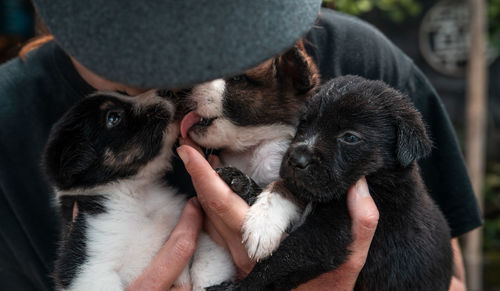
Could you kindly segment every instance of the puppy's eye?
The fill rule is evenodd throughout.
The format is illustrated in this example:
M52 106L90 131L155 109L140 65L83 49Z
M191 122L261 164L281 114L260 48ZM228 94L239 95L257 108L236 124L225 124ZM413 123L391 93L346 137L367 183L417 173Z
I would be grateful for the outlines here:
M176 95L172 90L163 89L159 89L161 90L157 90L157 95L160 97L171 99L177 96Z
M246 82L248 81L248 77L246 75L242 74L243 75L238 75L231 78L230 77L230 81L237 82Z
M121 122L122 118L123 111L119 110L111 110L113 111L108 111L106 117L106 124L107 128L111 128L117 125Z
M341 141L348 144L355 144L361 141L361 138L357 135L351 132L346 132L340 137L340 141Z

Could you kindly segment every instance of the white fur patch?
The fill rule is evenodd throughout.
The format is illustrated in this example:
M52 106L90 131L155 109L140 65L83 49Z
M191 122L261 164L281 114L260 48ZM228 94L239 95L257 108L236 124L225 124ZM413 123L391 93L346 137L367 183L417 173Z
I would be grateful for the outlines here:
M79 271L69 289L74 290L121 290L136 278L149 263L166 240L176 224L186 201L182 195L178 195L175 190L166 188L155 184L146 185L133 190L122 183L111 193L106 193L105 213L87 216L86 258L84 264L80 266Z
M238 126L234 124L226 118L217 118L212 125L208 127L206 133L202 135L192 134L190 135L193 139L206 147L222 149L227 149L233 151L243 151L264 141L280 138L287 138L291 139L295 133L295 129L293 126L282 124L274 124L254 126Z
M220 156L221 160L225 166L231 166L235 167L252 178L256 183L262 187L266 186L272 182L278 180L279 176L279 171L284 154L288 148L291 139L286 136L282 138L277 138L262 142L260 145L252 147L242 152L236 152L228 150L222 151Z
M299 146L303 145L310 149L313 149L317 141L318 135L319 134L315 134L315 135L309 137L305 140L304 141L295 143L295 146Z
M267 191L264 191L259 195L257 200L251 207L245 219L242 230L243 236L243 240L249 256L253 259L258 261L267 257L273 253L278 247L287 228L292 224L300 219L300 208L291 201L287 199L280 194Z
M223 105L222 101L224 93L226 82L222 79L218 79L200 84L193 87L190 96L191 100L196 103L196 111L200 116L207 117L214 117L221 116L223 109L222 107Z
M226 249L218 245L205 233L201 233L199 237L196 251L193 256L193 261L191 269L192 290L204 290L204 287L212 286L221 283L220 278L225 278L225 280L233 280L236 274L236 270L232 262L232 257Z

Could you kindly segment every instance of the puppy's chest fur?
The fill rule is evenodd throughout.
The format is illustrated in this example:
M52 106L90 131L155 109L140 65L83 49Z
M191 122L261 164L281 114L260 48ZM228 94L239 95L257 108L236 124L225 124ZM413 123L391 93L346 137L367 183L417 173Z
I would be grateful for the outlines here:
M109 286L127 286L146 267L173 229L186 202L186 198L182 195L177 194L175 190L156 182L138 187L127 183L116 184L105 193L99 201L100 211L94 212L82 208L75 220L75 225L80 223L81 227L73 226L71 232L82 232L78 235L71 233L71 239L80 238L80 242L64 241L62 245L63 249L73 244L85 244L86 255L82 265L77 267L79 274L67 289L86 290L93 290L95 286L106 286L105 282L97 282L102 278L109 280L114 277L117 282L109 282ZM109 274L110 270L115 271L118 276L115 277ZM71 252L63 251L67 255L71 255ZM70 259L64 257L59 260Z
M252 178L259 186L263 187L278 179L279 177L279 170L284 154L288 148L291 141L291 138L284 137L267 141L241 152L229 151L222 151L220 156L224 166L231 166L238 169ZM290 131L294 131L291 128Z

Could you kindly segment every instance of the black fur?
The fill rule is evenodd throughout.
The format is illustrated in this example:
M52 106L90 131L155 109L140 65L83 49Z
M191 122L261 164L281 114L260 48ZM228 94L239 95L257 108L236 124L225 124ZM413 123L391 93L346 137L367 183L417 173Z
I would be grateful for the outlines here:
M380 81L370 81L353 75L334 79L323 85L307 104L296 135L283 160L280 173L283 185L304 203L313 202L313 209L303 224L288 236L273 255L258 263L246 278L239 282L212 287L208 290L288 290L341 265L349 255L347 248L351 241L351 224L346 202L346 193L350 186L365 175L370 191L380 213L380 218L365 265L358 277L355 290L448 290L453 268L449 229L443 215L427 193L414 160L424 157L430 152L431 144L420 115L414 108L409 99ZM304 146L302 142L315 136L316 140L313 147ZM252 185L246 183L246 191L251 191ZM245 187L239 184L235 189Z

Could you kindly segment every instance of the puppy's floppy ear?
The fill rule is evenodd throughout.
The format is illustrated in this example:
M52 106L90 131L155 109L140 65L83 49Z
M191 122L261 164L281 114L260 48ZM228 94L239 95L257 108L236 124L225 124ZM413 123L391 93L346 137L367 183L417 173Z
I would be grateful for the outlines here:
M304 47L302 40L300 40L293 47L283 54L279 56L276 60L277 75L279 80L283 82L291 82L291 84L298 94L306 94L312 89L319 85L320 81L318 70L311 57L307 53Z
M396 152L397 158L400 164L405 167L409 165L414 161L426 156L431 152L432 146L431 141L426 133L426 129L419 112L411 107L407 107L396 117L397 135L397 139Z
M78 181L78 176L82 174L86 171L97 161L98 157L93 147L84 139L73 136L65 136L64 139L53 136L47 145L44 156L44 166L47 174L54 184L61 189L65 189L73 187Z

